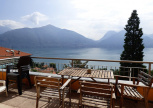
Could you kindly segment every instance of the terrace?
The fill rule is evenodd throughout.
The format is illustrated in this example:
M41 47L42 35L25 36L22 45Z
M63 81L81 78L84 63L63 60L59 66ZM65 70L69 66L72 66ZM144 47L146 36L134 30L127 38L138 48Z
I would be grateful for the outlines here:
M34 84L34 77L37 76L45 76L62 77L57 73L59 72L68 66L71 67L75 67L76 64L72 64L75 60L88 61L88 65L89 64L86 68L92 69L111 70L113 71L114 75L119 75L124 72L127 72L129 76L129 79L125 80L119 80L120 83L125 83L130 84L132 83L131 79L133 76L132 69L137 68L135 69L141 70L139 69L146 71L151 75L152 66L153 62L144 62L132 61L128 61L100 60L80 59L57 58L52 58L36 57L32 57L34 61L36 61L39 66L32 66L31 68L30 75L33 86ZM25 79L23 87L23 94L19 96L16 87L16 85L9 87L8 97L6 96L4 92L0 93L1 96L0 101L0 107L11 108L35 108L36 106L36 89L34 85L32 88L33 89L29 89L27 85L27 81ZM5 70L6 65L15 63L18 59L18 57L14 57L12 60L12 58L2 59L0 61L1 68L2 68L0 72L0 79L5 80L6 76L6 68ZM76 81L76 82L72 84L72 95L71 93L72 98L72 102L71 107L75 108L79 107L77 105L79 98L79 94L75 91L77 91L80 85L79 86L79 81ZM124 99L124 101L123 108L130 108L128 107L135 108L144 108L145 106L144 102L142 101L137 101L137 102L130 99ZM43 98L41 100L40 98L39 106L40 108L44 108L48 107L55 108L61 107L59 104L58 100L53 99L50 103L47 103L47 99ZM119 64L120 62L129 63L144 63L146 66L146 68L138 67L128 67L128 71L121 71L121 68L126 68L124 67L120 67ZM149 108L153 108L153 84L149 94L148 98L149 102ZM120 106L120 99L117 95L115 101L115 108L119 108ZM99 82L105 82L108 80L104 79L95 79ZM79 80L84 80L91 81L91 79L87 78L82 78ZM110 82L114 84L115 84L115 79L111 79ZM70 107L66 101L65 103L65 107L68 108ZM72 77L72 81L76 80L76 77ZM68 79L68 75L63 78ZM143 89L139 89L140 93ZM56 64L56 68L55 69L54 64ZM39 65L41 64L42 66ZM94 65L97 64L99 65Z

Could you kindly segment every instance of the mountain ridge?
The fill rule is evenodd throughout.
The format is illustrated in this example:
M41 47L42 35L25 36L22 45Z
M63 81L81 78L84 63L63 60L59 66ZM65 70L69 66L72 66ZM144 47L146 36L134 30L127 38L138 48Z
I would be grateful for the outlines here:
M23 47L41 47L39 48L48 47L91 47L90 43L92 43L96 42L83 36L75 32L68 30L61 29L53 26L47 25L49 26L45 26L38 28L24 28L12 30L4 33L0 35L0 44L1 46L10 47L16 47L14 48Z
M122 30L118 32L113 31L109 31L100 39L96 41L85 37L82 35L74 31L59 28L52 25L48 25L44 26L35 28L25 28L10 30L4 33L0 34L0 46L11 48L34 48L39 47L37 48L54 47L63 47L61 48L68 47L78 48L86 47L90 47L107 48L111 48L109 49L116 48L123 48L124 40L125 36L125 30ZM153 48L153 42L152 44L153 39L153 35L143 35L142 38L144 39L144 43L145 47L152 48Z
M2 34L8 31L13 30L11 28L3 26L0 26L0 34Z

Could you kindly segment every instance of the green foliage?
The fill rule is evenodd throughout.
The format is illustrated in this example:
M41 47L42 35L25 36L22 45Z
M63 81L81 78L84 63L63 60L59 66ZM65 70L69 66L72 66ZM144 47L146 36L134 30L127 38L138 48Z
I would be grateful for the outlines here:
M85 63L81 62L81 60L74 60L73 63L73 67L78 68L87 68L88 66L87 65L88 61L83 62ZM70 62L71 67L72 66L72 62Z
M63 68L66 68L70 66L66 64L65 64L64 63Z
M120 60L128 60L139 61L143 61L143 50L144 48L142 36L143 35L142 28L139 28L140 21L136 10L134 10L131 15L131 16L128 21L127 23L128 23L125 28L126 32L125 35L124 44L123 48L124 46L124 51L122 53L120 57ZM143 67L143 64L137 63L121 63L120 62L121 66L130 67ZM139 72L134 70L133 73L134 71L134 76L137 76L138 73Z
M94 67L92 66L90 66L90 69L94 69ZM88 67L88 66L87 65L87 67Z
M38 63L40 62L34 62L31 64L31 68L35 68L36 67L42 69L46 69L48 67L47 65L46 67L44 62ZM49 66L52 67L55 69L56 69L56 64L54 63L50 63Z
M115 75L119 75L120 74L120 70L118 69L117 68L114 72Z
M32 68L39 67L37 68L43 67L41 66L45 64L44 63L34 62L33 59L31 65L30 63L31 68Z
M50 63L49 66L55 68L56 70L56 64L54 63Z
M31 69L32 72L37 72L37 70L35 69Z
M100 68L97 70L107 70L107 68Z
M36 67L40 68L41 69L45 69L44 64L44 62L38 63L40 62L32 62L34 63L33 66Z
M149 70L148 69L143 72L146 72L148 74L149 74ZM153 76L153 70L151 70L151 76Z
M153 77L153 70L151 70L151 74Z

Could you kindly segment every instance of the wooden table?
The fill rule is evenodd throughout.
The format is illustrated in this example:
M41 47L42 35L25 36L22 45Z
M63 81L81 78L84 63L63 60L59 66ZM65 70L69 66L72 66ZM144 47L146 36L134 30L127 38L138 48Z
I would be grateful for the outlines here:
M114 79L114 76L113 71L109 70L97 70L91 69L91 74L88 74L87 71L89 69L81 68L65 68L65 69L58 73L58 74L62 76L62 79L64 79L64 76L74 77L78 77L78 79L76 79L76 80L71 83L73 83L77 80L78 80L82 77L86 78L90 78L94 81L96 82L97 81L93 78L108 79L108 83L109 83L109 79Z

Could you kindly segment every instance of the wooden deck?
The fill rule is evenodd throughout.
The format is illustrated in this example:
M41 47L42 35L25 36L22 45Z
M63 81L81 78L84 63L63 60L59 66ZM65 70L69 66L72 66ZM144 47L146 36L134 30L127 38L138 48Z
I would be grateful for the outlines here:
M0 94L0 108L4 107L2 106L7 106L4 108L35 108L36 106L36 91L35 87L31 88L33 89L23 88L23 94L19 96L17 90L18 89L13 89L11 88L8 93L8 97L6 97L5 92L1 93ZM56 99L51 100L49 104L48 101L46 98L41 98L39 102L39 108L61 108L60 104L59 106L59 101ZM125 99L124 101L123 108L143 108L145 107L144 102L139 102L138 100L138 102L130 100ZM79 94L76 93L78 92L72 91L72 95L71 93L72 99L72 103L71 107L70 107L68 102L65 102L65 108L78 108L78 104ZM118 97L115 101L115 108L119 108L120 100ZM153 103L149 103L149 108L153 108Z

